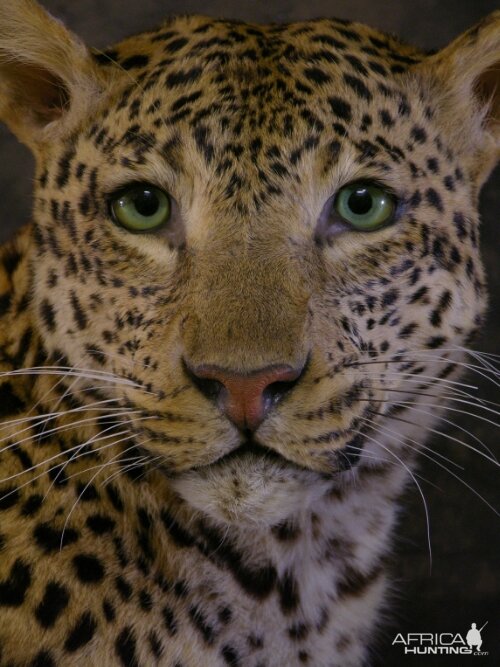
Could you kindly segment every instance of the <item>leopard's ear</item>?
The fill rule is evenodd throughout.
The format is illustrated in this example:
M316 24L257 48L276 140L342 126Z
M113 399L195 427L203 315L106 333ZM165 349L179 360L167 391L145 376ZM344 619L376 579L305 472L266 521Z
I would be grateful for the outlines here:
M472 171L480 186L500 158L500 11L495 11L455 40L445 48L426 59L416 68L416 72L425 79L427 85L431 85L433 94L436 99L436 108L449 132L453 132L454 143L459 145L470 158Z
M0 0L0 120L6 123L19 139L36 152L42 145L70 133L98 100L103 86L102 71L93 60L86 46L59 22L46 13L34 0Z

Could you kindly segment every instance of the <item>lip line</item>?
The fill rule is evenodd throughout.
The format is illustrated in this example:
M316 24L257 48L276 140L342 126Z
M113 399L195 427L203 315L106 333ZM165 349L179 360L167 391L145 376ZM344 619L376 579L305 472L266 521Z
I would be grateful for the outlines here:
M252 436L248 436L243 439L238 446L230 452L217 459L216 463L232 457L237 457L247 453L252 453L261 457L265 457L278 458L284 462L291 463L289 460L277 452L260 444Z
M253 454L260 459L265 459L277 462L290 468L294 468L306 472L315 473L319 472L310 468L303 466L292 461L273 449L259 443L249 434L237 447L209 464L197 467L198 469L207 468L239 458L247 453Z

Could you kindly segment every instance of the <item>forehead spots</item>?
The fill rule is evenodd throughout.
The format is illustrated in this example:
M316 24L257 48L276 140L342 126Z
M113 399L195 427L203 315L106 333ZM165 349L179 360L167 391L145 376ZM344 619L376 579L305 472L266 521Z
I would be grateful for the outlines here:
M141 68L147 66L149 62L149 56L142 54L134 55L128 57L120 63L121 67L126 70L129 70L137 68Z
M164 51L166 53L171 53L171 54L175 53L181 49L189 43L189 39L183 37L179 37L181 38L176 38L172 39L165 44Z
M369 89L363 81L363 80L358 77L347 74L343 76L345 82L354 92L361 100L371 101L372 97L372 94Z
M185 70L177 70L167 75L165 82L166 87L169 88L181 87L199 81L202 74L202 67L195 67Z
M349 122L352 117L352 108L350 103L344 99L334 96L328 99L332 112L339 118L344 121Z
M289 169L322 145L321 135L325 133L330 145L337 147L332 135L338 134L344 143L351 143L357 132L368 132L374 124L372 112L360 114L360 110L376 104L378 91L395 102L395 89L384 84L388 71L376 59L416 62L420 58L415 51L360 26L345 27L336 20L314 22L304 25L254 27L234 22L208 22L201 31L186 19L175 21L152 37L136 37L114 49L120 62L148 53L149 62L138 77L137 92L151 93L143 103L144 94L135 95L129 83L119 104L137 124L114 142L108 136L106 145L133 146L136 158L123 157L119 160L126 166L144 163L144 157L157 141L145 138L144 126L153 125L153 132L165 147L164 155L173 168L179 169L187 148L186 139L192 138L209 171L214 170L220 182L212 181L211 186L243 212L250 204L257 207L272 197L282 197L286 192L276 180L302 180L302 171ZM374 109L378 128L391 131L398 119L410 111L405 95L398 94L399 109L389 108ZM361 154L372 160L381 148L394 162L403 157L400 147L379 136L375 142L362 146ZM285 137L284 154L279 162L256 155L255 146L272 138L282 143ZM81 211L89 212L89 197L85 193L81 199ZM353 118L358 114L362 119L358 129L352 126ZM335 150L328 157L333 165L338 154ZM99 145L105 128L95 134ZM239 145L238 155L231 150L237 141ZM168 131L176 126L176 138ZM221 147L221 137L230 150ZM378 168L389 169L385 163Z
M171 31L168 39L158 41L149 55L150 61L137 87L128 86L117 107L136 121L120 135L114 127L123 127L122 123L115 123L91 131L96 147L102 150L106 159L130 168L146 164L158 150L175 172L187 174L192 171L190 146L193 141L207 168L206 175L211 174L210 189L214 196L222 197L242 213L288 194L290 181L301 182L304 176L302 160L323 150L324 174L338 161L341 143L353 143L357 132L370 130L374 124L372 113L360 113L361 108L376 105L374 86L362 72L367 55L358 49L365 41L364 35L350 43L341 40L343 55L337 51L334 58L312 64L309 55L323 58L329 51L325 46L319 55L314 28L252 31L238 24L234 29L216 22L205 28L212 36L201 40L181 26ZM360 160L372 160L378 156L379 168L390 169L380 158L381 150L395 162L403 157L403 150L382 135L369 142L356 142L361 148ZM393 129L399 115L387 106L381 110L373 109L378 131ZM228 50L236 56L227 63L213 68L205 59L214 48ZM84 216L92 214L95 184L80 196L79 211ZM78 327L86 327L76 301L73 297L75 321ZM170 61L158 60L157 49L172 48ZM283 147L279 159L273 159L268 149L278 142ZM409 109L404 96L399 95L400 115ZM50 309L44 308L47 326L53 326ZM238 62L240 54L254 58L246 63ZM80 160L75 169L83 179L84 171ZM327 26L337 34L339 26L327 21ZM359 128L353 127L353 119L363 116ZM295 33L301 35L302 42L293 45ZM182 53L182 68L175 56L176 52ZM260 154L256 148L263 145L267 150ZM140 89L150 83L152 92ZM356 48L360 54L355 56L348 50ZM133 42L136 51L146 48ZM118 51L123 50L122 60L127 50L119 44ZM333 148L325 153L325 145Z
M331 77L326 72L321 69L317 67L308 67L304 69L304 74L308 80L320 85L331 81Z

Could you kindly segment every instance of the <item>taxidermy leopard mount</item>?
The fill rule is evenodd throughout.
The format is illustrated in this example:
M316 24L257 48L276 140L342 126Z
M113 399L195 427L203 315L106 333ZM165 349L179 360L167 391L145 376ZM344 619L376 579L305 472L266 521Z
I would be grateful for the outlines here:
M281 25L254 25L199 16L170 18L159 29L136 35L101 53L88 48L32 0L11 0L0 5L0 117L36 157L33 220L0 250L0 659L1 667L147 666L178 667L353 667L367 663L373 638L386 610L386 562L400 494L414 478L415 458L446 406L461 399L458 381L471 337L481 326L488 296L478 248L478 194L499 156L500 12L494 13L439 52L429 55L363 25L330 19Z

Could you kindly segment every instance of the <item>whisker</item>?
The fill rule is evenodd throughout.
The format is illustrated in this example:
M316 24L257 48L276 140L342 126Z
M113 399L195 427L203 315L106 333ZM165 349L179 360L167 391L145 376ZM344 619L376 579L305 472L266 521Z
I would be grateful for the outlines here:
M390 460L376 455L371 455L366 452L363 447L358 447L350 444L350 449L359 452L359 458L364 460L375 461L378 463L382 462L392 466L399 465L397 461ZM443 489L430 480L415 472L413 473L417 478L435 488L441 492L443 492ZM403 444L401 437L398 441ZM449 461L453 464L455 462Z
M56 459L64 456L77 449L81 449L82 443L81 443L56 454L30 467L1 480L0 483L5 483L13 479L28 473ZM89 444L94 444L99 441L108 439L126 433L130 433L130 429L102 437L102 433L113 428L123 427L125 424L119 422L113 424L110 428L100 432L87 441L84 445ZM41 473L33 477L25 483L15 488L19 489L50 472L51 471L59 468L61 464L56 465ZM107 445L98 449L82 453L75 457L75 460L83 456L95 454L95 453L107 448L112 445ZM136 422L154 418L149 416L136 418ZM0 498L6 497L15 491L14 489ZM133 433L130 437L137 437Z
M101 468L109 463L113 462L114 459L128 451L137 448L138 444L134 442L133 445L125 450L118 452L113 458L109 460L84 469L85 470L79 470L66 476L68 480L78 477L92 470L99 468ZM117 434L112 434L111 436L107 436L106 439L123 433L127 433L130 435L102 446L89 453L97 453L116 445L136 438L136 435L128 431L124 431ZM79 455L75 458L80 458L88 454L87 451ZM148 442L149 440L144 441Z
M401 377L405 379L405 381L421 384L421 379L428 379L436 383L448 384L458 387L465 387L476 391L480 388L476 385L472 385L459 381L455 381L444 378L440 378L437 376L427 375L421 374L415 375L408 371L399 371L389 370L383 373L367 372L363 372L363 376L387 377Z
M149 457L148 464L144 472L137 476L137 479L141 479L147 474L156 470L161 467L162 463L166 460L164 455L159 455L154 457ZM153 461L158 461L158 464L154 466L150 466ZM110 480L106 479L106 480L100 484L107 484ZM141 447L142 445L145 443L141 443Z
M477 414L449 406L443 405L438 405L439 409L441 409L473 417L479 420L490 424L498 428L500 427L500 424L497 423L481 415L477 415ZM404 401L399 401L394 403L394 405L413 406L412 402ZM436 405L432 403L419 403L420 406L427 407L436 408Z
M95 422L95 416L77 420L73 422L52 428L45 432L44 437L46 437L51 434L60 433L90 422ZM8 445L0 449L0 454L13 448L18 447L16 446L33 439L32 435L22 439ZM109 420L115 417L119 417L123 415L123 411L121 412L116 412L106 415ZM134 411L128 411L126 415L140 414L139 409ZM32 427L28 427L21 430L20 433L30 429ZM9 439L9 436L0 440L2 442ZM152 418L156 418L156 416L152 416Z
M0 430L15 425L19 425L25 422L30 422L45 419L49 419L76 413L79 412L106 411L108 408L96 408L91 406L93 406L105 404L113 402L118 402L122 399L116 398L111 398L70 409L62 411L41 414L28 417L25 417L2 421L0 425ZM124 407L123 410L127 410L129 408Z
M81 450L97 442L104 440L103 434L104 434L120 426L124 427L127 425L122 422L116 422L102 430L84 442L72 448L73 453L62 466L58 466L59 469L47 490L44 497L44 500L52 488L67 467L69 465L79 458L79 454ZM126 430L118 433L112 433L112 435L106 437L116 437L119 435L126 433L130 433L130 428ZM96 450L92 450L93 452L100 451L100 447Z
M409 474L415 483L422 499L426 521L427 541L429 553L429 569L432 570L432 548L431 541L430 520L428 508L426 499L421 487L414 474L404 461L388 448L383 445L377 440L366 434L364 434L360 431L355 431L360 435L368 438L387 452L391 456L397 459Z
M382 428L386 431L386 435L390 433L393 437L397 436L399 443L404 445L407 442L412 442L420 448L427 450L459 469L463 471L464 467L443 454L416 440L407 435L403 435L385 425L380 424L376 421L368 418L365 420L372 425L372 428L379 430ZM409 425L416 425L411 422L408 422Z
M1 496L0 495L0 500L8 497L19 490L31 484L38 479L59 468L60 464L56 464L48 469L36 475L25 482L17 486ZM53 459L64 454L64 452L33 467L37 468ZM0 483L5 482L24 473L24 471L0 481ZM101 451L109 446L113 446L117 443L115 441L109 445L102 446L96 451ZM122 433L126 433L129 431L124 431L117 434L113 434L102 439L104 440L111 437L115 437ZM79 457L87 455L95 454L94 450L80 454ZM72 474L68 479L73 476Z
M32 406L27 414L31 414L53 391L57 389L57 388L64 380L66 376L64 376L58 380L44 395ZM61 361L63 357L61 356L55 361L57 362Z
M480 360L485 357L493 358L499 360L498 362L500 366L500 355L498 354L490 353L486 352L463 347L463 346L456 345L453 349L457 349L457 350L470 355L479 359Z
M419 375L417 376L409 376L405 373L389 372L385 373L363 373L363 377L373 379L384 380L388 378L397 378L401 379L401 383L419 384L422 388L431 387L435 387L440 384L440 379L436 377ZM477 404L483 405L484 404L500 407L500 403L488 400L455 387L449 387L445 386L443 389L454 393L442 393L437 397L452 397L456 395L460 397L469 398ZM432 378L434 381L426 385L421 382L421 378ZM471 387L469 384L455 383L467 387ZM478 387L472 387L474 390L478 390ZM388 384L387 388L391 387Z
M100 483L101 486L105 486L118 477L125 473L130 472L135 468L143 467L142 466L150 461L150 458L147 454L143 456L129 457L120 459L120 469L112 474ZM122 464L127 461L132 461L128 465L124 466ZM145 473L143 473L136 478L139 479Z
M389 392L408 394L410 395L427 397L432 398L443 399L460 403L464 403L467 405L471 405L471 401L451 395L447 394L441 394L441 395L402 389L396 389L389 386L383 387L371 386L370 389ZM495 415L500 417L500 411L495 410L487 406L476 403L473 403L473 406L482 409ZM463 412L463 414L470 414L472 413ZM425 406L430 404L421 404ZM440 407L446 407L445 405Z
M473 433L462 426L441 416L440 420L462 431L471 437L496 461L496 457L489 447L483 442ZM488 403L491 405L499 405L491 401L483 401L471 395L472 401L459 401L477 407L487 409L485 405L480 405L477 401ZM448 394L444 394L441 396L433 396L437 398L444 398L448 400L459 400L458 398ZM389 386L383 388L384 391L399 391L393 389ZM469 392L460 392L460 395L470 396ZM422 411L426 414L433 416L432 413ZM418 392L407 391L407 393L412 394ZM427 394L421 393L424 397ZM427 396L431 397L432 395L428 394ZM400 390L404 393L405 390ZM495 411L495 414L500 414Z
M493 463L497 464L498 462L496 457L489 447L473 433L462 426L440 415L439 420L466 434L471 437L489 454ZM434 432L444 438L453 440L467 447L472 447L461 440L457 439L445 432L435 430L430 427L425 427L430 431ZM357 399L362 402L366 402L387 403L389 406L394 405L402 405L402 402L391 402L383 400L367 399ZM404 408L408 410L412 409L417 410L433 418L437 416L433 413L417 408L414 404L408 403ZM421 428L423 424L416 424L412 421L399 418L399 420L414 426ZM382 413L372 413L392 419L396 419L395 415L389 415ZM484 456L490 460L488 456L477 450L475 450L479 455ZM430 407L436 407L434 404Z
M78 503L94 480L106 466L111 464L117 458L125 453L131 449L133 449L137 446L135 444L128 448L122 452L120 452L113 457L107 462L100 466L99 465L99 470L95 473L83 488L69 512L66 518L61 534L60 546L60 550L62 550L64 538L64 535L70 519ZM87 470L84 472L88 472L88 468Z
M459 413L459 414L471 416L479 420L490 424L498 428L500 424L499 424L480 415L448 406L444 405L435 406L437 404L429 403L419 403L420 406L434 408L439 407L440 410L446 410ZM369 398L365 399L361 398L357 398L356 401L364 402L386 404L390 406L400 406L410 408L415 404L409 401L389 401L385 399L381 399Z
M443 421L451 426L460 430L471 436L475 439L489 452L490 456L479 450L470 444L452 435L429 426L425 426L426 430L435 434L462 445L497 466L500 466L500 464L492 452L475 435L459 425L441 416L438 421ZM428 416L435 417L435 415L429 411L423 410L413 405L410 409L414 411L419 412ZM422 427L422 424L416 424L410 421L405 420L400 417L397 418L393 415L389 418L408 423L410 425Z
M500 512L495 509L484 497L465 481L465 480L448 468L443 464L435 459L430 455L424 452L420 451L419 447L413 447L406 442L406 446L415 451L420 453L420 455L430 460L437 465L442 468L452 476L458 480L487 505L496 515L500 517ZM378 428L384 428L379 425L378 424Z
M500 388L500 383L496 382L487 372L483 367L463 362L452 360L448 357L428 356L424 357L423 361L435 363L445 363L463 367L479 375L496 386ZM363 366L375 364L402 363L412 362L419 363L423 362L421 358L413 358L405 356L391 359L385 359L376 360L351 362L345 365L345 368ZM500 372L489 371L496 376L500 377ZM418 354L423 355L424 353L415 352L412 354Z
M117 384L123 384L128 386L132 386L136 388L141 388L140 384L104 371L81 369L75 367L53 366L38 366L40 367L23 368L0 372L0 378L5 378L14 376L35 375L51 375L60 376L62 375L97 380L108 380Z
M1 480L0 483L3 484L23 475L33 471L58 458L65 456L70 452L81 448L81 443L73 447L58 453L30 467ZM37 479L60 467L59 463L54 466L31 478L25 483L16 487L18 489L23 488L26 484L30 484ZM124 433L128 433L131 431L127 430L103 437L102 440L108 439ZM85 453L85 455L96 454L94 450Z
M85 452L79 455L79 450L91 444L94 444L110 437L115 437L124 433L130 433L129 439L133 437L137 437L135 433L131 432L129 427L126 431L111 434L111 436L106 436L106 438L101 437L103 433L120 426L124 427L128 425L123 422L118 422L118 423L100 432L85 442L72 449L77 450L74 453L63 467L63 468L81 457L92 453L96 453L108 448L112 445L107 444L103 447L100 447L90 452ZM152 418L147 416L145 417L137 418L136 421L144 421ZM117 444L126 439L122 439L111 444ZM151 439L147 439L148 443Z

